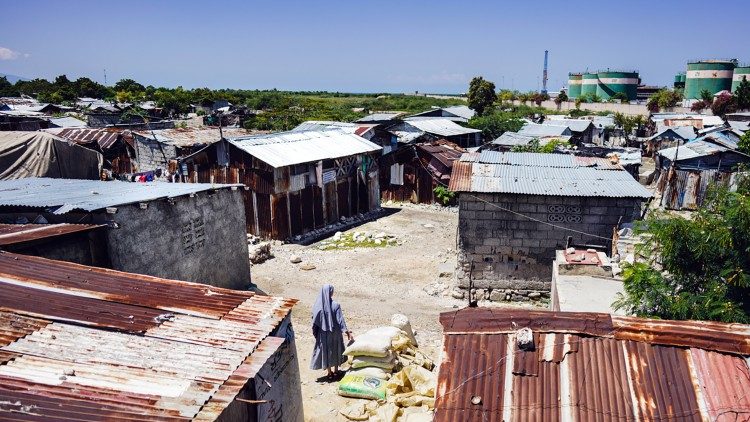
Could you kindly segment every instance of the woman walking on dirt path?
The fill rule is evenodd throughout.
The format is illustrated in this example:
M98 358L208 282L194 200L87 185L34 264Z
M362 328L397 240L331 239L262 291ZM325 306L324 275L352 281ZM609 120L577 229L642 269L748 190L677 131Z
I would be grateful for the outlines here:
M347 335L348 341L352 341L352 336L346 325L340 305L332 299L334 289L332 285L326 283L322 288L315 302L312 313L312 328L315 339L315 344L311 362L311 369L315 370L326 368L328 380L332 381L339 375L338 366L347 360L343 354L345 349L342 332Z

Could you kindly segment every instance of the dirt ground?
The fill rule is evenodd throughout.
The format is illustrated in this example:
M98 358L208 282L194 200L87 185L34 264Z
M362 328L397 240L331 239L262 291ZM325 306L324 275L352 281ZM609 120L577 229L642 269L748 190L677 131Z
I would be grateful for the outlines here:
M293 312L302 384L305 420L314 421L346 420L338 414L338 410L355 401L336 395L336 384L317 381L325 372L309 370L309 361L314 342L310 326L311 308L322 284L329 283L335 286L334 298L341 304L348 326L355 336L371 328L388 324L393 313L403 313L409 317L423 352L438 361L442 333L438 318L439 313L466 306L465 301L443 296L430 296L424 288L439 281L449 285L451 279L444 273L455 269L456 257L455 251L457 216L456 210L410 205L394 205L387 209L393 213L347 231L391 234L404 244L393 246L332 251L319 249L320 242L307 246L292 244L272 245L274 258L252 268L253 281L267 294L300 299ZM315 270L306 271L299 268L306 263L314 264ZM303 260L300 264L291 264L290 259L295 254Z

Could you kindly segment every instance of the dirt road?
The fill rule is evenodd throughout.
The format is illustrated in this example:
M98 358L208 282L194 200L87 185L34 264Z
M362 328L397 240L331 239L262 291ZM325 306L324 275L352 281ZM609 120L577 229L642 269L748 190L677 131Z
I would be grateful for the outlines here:
M389 207L394 213L352 229L348 232L384 233L395 236L402 245L348 250L320 250L321 242L306 246L291 244L271 246L275 258L252 267L253 281L268 294L296 298L300 300L293 313L302 384L305 419L311 421L345 420L337 411L355 400L341 397L336 394L336 384L315 381L325 372L309 370L309 360L314 344L310 326L311 308L322 284L329 283L335 286L335 299L341 304L348 325L355 335L377 326L388 324L393 313L402 313L408 316L420 342L420 349L438 361L442 333L437 316L442 312L466 306L466 302L441 295L431 297L424 288L439 281L450 284L451 277L439 277L441 273L455 269L456 257L455 249L457 217L455 210L409 205ZM303 260L300 264L291 264L290 259L294 254ZM307 263L314 265L314 270L306 271L299 268Z

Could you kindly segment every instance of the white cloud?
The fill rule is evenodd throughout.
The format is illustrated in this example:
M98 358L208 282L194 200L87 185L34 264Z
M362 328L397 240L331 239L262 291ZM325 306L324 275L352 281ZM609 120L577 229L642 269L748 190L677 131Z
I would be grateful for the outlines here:
M4 47L0 47L0 60L14 60L20 57L21 55L20 53Z

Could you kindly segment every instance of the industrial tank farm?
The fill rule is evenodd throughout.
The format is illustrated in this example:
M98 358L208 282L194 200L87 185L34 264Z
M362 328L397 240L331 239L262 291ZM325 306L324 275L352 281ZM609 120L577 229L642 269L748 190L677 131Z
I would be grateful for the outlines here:
M732 92L736 92L737 88L743 79L745 78L750 82L750 65L743 65L735 68L733 75L732 84Z
M637 99L637 88L640 81L638 73L634 71L607 71L580 73L569 73L568 88L568 97L573 99L585 96L590 97L595 95L603 100L607 100L615 96L619 93L624 94L630 102Z
M732 89L732 80L736 62L731 60L703 60L688 62L686 76L685 91L684 95L686 99L700 99L700 95L703 90L708 90L711 94L715 94L721 91Z
M596 94L597 90L598 81L598 77L596 73L584 73L582 77L581 96L591 96Z
M582 85L582 73L569 73L568 90L568 94L567 94L569 98L576 98L580 97L581 93Z
M596 92L597 96L604 100L607 100L619 94L623 94L627 97L628 101L634 101L637 97L637 89L639 82L639 76L637 72L631 71L602 71L597 73L598 79L597 89Z

